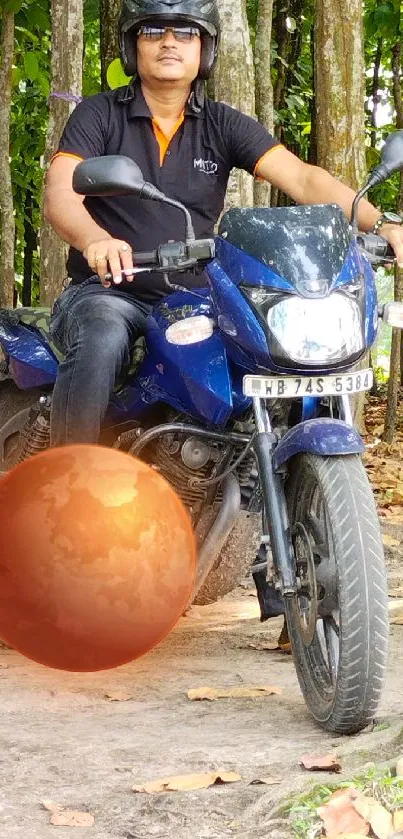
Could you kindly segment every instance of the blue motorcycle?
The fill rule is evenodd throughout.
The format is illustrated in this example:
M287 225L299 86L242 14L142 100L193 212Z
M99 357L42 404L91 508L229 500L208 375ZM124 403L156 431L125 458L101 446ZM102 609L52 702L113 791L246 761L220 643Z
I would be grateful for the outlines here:
M369 725L376 712L386 672L388 633L386 572L376 508L361 458L365 446L353 422L351 396L372 388L373 374L365 365L366 354L376 339L379 315L398 326L400 304L390 304L379 311L372 263L393 260L384 239L357 233L357 204L370 187L403 166L403 132L398 132L385 143L381 163L354 202L351 226L337 205L230 210L223 216L217 239L196 240L189 211L145 181L132 159L112 156L85 161L75 169L73 187L83 195L132 194L180 207L186 220L186 240L161 245L155 252L134 254L136 270L162 272L168 292L149 317L143 346L134 346L133 364L111 398L100 442L145 459L171 483L190 512L199 548L195 601L208 603L232 589L259 555L253 566L282 597L300 687L313 717L325 730L349 735ZM61 355L49 340L49 309L0 311L0 342L5 358L1 367L0 412L0 468L6 470L49 446L49 422L52 392ZM172 283L173 274L205 269L209 286L190 291Z

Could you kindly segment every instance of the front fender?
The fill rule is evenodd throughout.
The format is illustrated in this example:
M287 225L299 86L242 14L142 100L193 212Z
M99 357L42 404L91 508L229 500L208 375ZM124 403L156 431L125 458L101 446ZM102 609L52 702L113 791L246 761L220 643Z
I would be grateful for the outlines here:
M330 418L315 418L301 423L289 430L280 441L273 454L273 466L276 472L285 463L297 454L303 452L315 454L322 456L335 456L357 454L363 454L365 447L358 431L343 421Z

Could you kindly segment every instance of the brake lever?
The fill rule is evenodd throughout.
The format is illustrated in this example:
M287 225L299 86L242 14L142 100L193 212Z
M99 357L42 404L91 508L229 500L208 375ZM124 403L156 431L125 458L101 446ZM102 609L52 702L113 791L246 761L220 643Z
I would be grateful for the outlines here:
M151 268L144 267L146 268L136 268L130 269L129 274L122 270L121 275L122 279L127 279L128 276L132 276L136 274L150 273L157 269ZM105 275L105 279L108 281L113 281L113 276L110 272Z

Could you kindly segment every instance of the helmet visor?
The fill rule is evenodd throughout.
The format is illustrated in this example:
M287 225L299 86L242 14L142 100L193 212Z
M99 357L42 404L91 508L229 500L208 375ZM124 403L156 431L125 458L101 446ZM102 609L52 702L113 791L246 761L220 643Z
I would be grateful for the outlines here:
M210 23L192 16L178 15L174 14L164 17L157 15L146 14L143 18L137 18L135 22L128 20L122 26L122 32L126 33L133 29L133 34L137 34L138 30L144 25L155 26L160 26L171 27L177 25L186 27L193 26L199 28L202 35L207 34L213 37L217 37L218 33L216 27Z

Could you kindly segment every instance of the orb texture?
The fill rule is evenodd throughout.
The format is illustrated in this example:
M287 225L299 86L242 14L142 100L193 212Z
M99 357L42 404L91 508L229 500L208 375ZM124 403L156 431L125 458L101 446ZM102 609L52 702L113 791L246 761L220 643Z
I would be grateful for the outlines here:
M116 450L95 446L72 446L48 450L22 463L0 481L0 638L27 657L52 668L86 672L112 668L133 660L151 649L168 634L179 619L190 599L195 577L196 554L195 539L187 512L172 488L158 473L142 462Z

